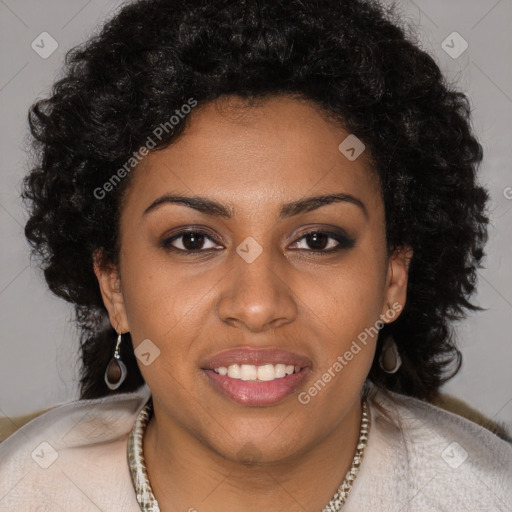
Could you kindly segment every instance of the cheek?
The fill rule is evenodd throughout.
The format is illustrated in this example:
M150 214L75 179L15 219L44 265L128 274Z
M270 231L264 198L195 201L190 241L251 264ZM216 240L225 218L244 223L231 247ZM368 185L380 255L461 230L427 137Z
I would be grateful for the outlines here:
M309 293L303 293L309 300L309 305L314 312L317 331L321 332L321 345L317 347L315 357L318 364L309 385L298 397L298 401L313 415L321 415L327 423L336 421L340 410L346 409L363 385L372 365L379 330L377 322L380 318L382 308L384 279L381 270L374 260L370 261L359 255L354 255L353 259L346 260L344 265L320 280L313 281L309 280Z
M132 250L125 258L123 268L125 279L123 290L126 311L131 332L135 344L145 338L152 338L165 345L169 339L180 339L177 333L187 331L199 321L204 304L209 298L207 291L213 288L215 281L210 273L198 273L193 264L174 266L163 256L154 251L142 251Z
M301 275L300 286L297 290L297 294L307 303L308 308L312 309L318 318L335 333L339 333L342 340L356 336L366 327L375 323L381 312L384 299L384 286L385 276L381 267L376 260L367 259L359 251L353 253L337 266L327 268L318 273Z
M204 322L202 315L209 297L205 292L213 286L197 276L193 277L184 272L176 272L169 263L162 264L159 257L150 257L133 251L125 261L124 272L126 279L123 289L126 312L131 335L140 370L148 386L154 390L165 390L165 394L173 401L183 401L183 382L189 382L195 376L190 373L190 363L194 360L190 353L196 339L200 339L200 332ZM150 354L149 362L138 356L146 352Z

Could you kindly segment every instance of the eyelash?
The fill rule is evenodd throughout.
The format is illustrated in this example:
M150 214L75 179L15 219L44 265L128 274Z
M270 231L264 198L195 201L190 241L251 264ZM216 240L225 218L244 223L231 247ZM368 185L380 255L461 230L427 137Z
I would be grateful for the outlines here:
M304 239L309 235L315 234L326 235L338 242L337 246L328 250L302 249L295 249L301 251L305 251L310 253L326 255L327 254L331 254L345 249L349 249L353 248L355 244L355 240L341 234L333 232L320 230L312 230L305 233L293 243L296 243ZM200 253L218 249L211 248L207 249L193 249L195 250L178 249L170 244L175 241L190 233L198 235L203 235L211 241L217 243L210 235L204 231L198 229L196 230L184 230L162 241L162 247L167 250L189 256L196 255Z

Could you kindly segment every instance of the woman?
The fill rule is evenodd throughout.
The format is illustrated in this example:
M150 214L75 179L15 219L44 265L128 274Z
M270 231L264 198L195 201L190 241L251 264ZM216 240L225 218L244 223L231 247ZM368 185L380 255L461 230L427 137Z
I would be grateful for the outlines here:
M55 408L24 426L0 445L2 506L7 510L187 510L191 511L364 510L509 510L512 506L512 445L481 426L435 406L441 385L459 370L460 358L449 323L478 308L470 302L487 235L486 193L475 177L483 152L471 130L468 100L446 83L433 59L406 39L398 21L377 4L359 0L193 1L150 0L130 3L92 39L69 54L66 73L48 98L33 105L29 119L41 162L25 179L24 194L30 214L25 233L40 259L51 291L75 304L82 335L81 400Z

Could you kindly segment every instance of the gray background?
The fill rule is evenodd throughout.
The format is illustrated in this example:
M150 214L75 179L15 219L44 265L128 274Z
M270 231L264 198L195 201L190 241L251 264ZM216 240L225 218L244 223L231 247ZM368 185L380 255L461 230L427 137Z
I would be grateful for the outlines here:
M51 406L77 397L78 339L72 322L71 307L48 292L42 276L30 263L29 252L22 233L25 217L19 198L20 182L29 165L25 144L27 110L36 98L46 95L52 82L58 75L66 51L89 36L120 2L104 0L0 0L0 120L1 140L0 233L2 242L0 277L0 415L12 416ZM510 261L512 245L512 130L510 126L512 110L512 0L404 0L398 5L416 34L421 45L434 56L449 79L457 80L459 88L469 96L474 112L473 123L485 151L480 180L489 188L492 196L490 237L485 268L479 272L479 291L474 301L488 310L473 315L457 326L457 338L464 355L463 369L443 390L465 400L488 415L512 426L512 352L509 320L512 316L512 275ZM442 43L455 30L469 43L468 49L457 58L452 58L443 50ZM30 45L43 32L48 32L58 43L58 49L46 59L41 58Z

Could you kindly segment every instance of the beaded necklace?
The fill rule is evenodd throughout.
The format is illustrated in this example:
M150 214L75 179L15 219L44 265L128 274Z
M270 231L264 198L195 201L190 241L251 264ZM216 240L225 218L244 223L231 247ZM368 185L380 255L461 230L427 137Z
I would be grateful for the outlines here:
M143 438L147 425L153 414L152 401L151 398L140 412L129 435L128 444L128 458L132 480L136 494L142 512L161 512L158 503L152 491L147 472L143 454ZM366 400L362 400L362 415L358 442L350 470L348 471L344 480L332 498L321 512L336 512L340 511L347 498L359 470L367 443L370 426L370 417Z

